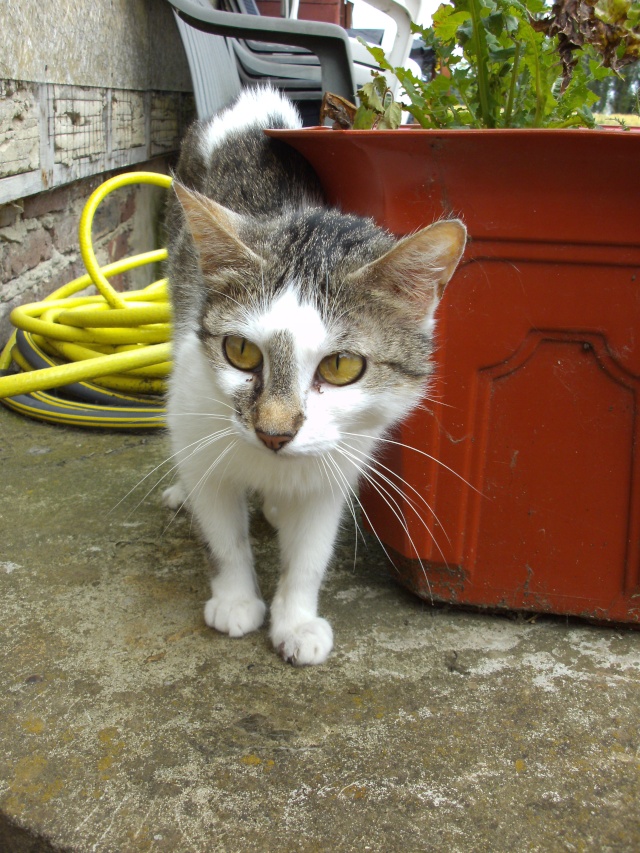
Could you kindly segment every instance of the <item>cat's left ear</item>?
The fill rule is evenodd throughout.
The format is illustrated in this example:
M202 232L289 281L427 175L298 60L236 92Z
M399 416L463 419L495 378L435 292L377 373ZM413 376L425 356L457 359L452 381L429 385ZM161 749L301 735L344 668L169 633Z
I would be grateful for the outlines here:
M260 267L261 258L250 249L241 239L239 235L243 217L200 193L190 190L174 180L173 188L182 208L205 274L214 273L222 267L245 268Z
M360 279L370 287L393 294L423 322L430 323L446 285L452 276L462 256L466 243L467 231L461 220L443 220L402 239L383 256L352 274L352 279Z

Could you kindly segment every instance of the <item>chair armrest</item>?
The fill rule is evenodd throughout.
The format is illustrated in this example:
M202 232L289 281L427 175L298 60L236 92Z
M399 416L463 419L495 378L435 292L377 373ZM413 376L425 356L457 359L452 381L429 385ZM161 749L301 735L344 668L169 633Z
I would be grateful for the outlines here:
M279 44L302 46L318 56L321 68L322 86L323 93L331 92L355 102L355 86L348 34L341 27L328 23L245 15L201 7L190 0L168 0L176 13L185 23L201 31L228 37L244 39L256 39Z

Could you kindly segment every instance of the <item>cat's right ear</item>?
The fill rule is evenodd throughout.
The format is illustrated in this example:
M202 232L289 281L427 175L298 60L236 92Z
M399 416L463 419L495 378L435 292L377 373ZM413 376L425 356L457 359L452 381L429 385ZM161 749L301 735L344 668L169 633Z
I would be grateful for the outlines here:
M174 180L173 189L185 215L187 226L191 234L200 259L200 264L204 274L214 274L222 268L227 267L240 268L259 267L262 259L241 240L238 233L242 222L242 216L217 203L204 195L188 189Z
M460 220L442 220L399 240L394 247L381 257L351 275L352 280L384 294L392 295L400 309L418 318L429 331L433 324L433 316L445 287L461 259L466 243L467 230Z

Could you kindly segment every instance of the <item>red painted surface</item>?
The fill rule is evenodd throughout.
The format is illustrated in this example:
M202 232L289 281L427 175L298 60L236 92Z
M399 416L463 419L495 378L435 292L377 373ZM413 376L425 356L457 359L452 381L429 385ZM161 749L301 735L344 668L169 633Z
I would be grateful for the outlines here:
M302 20L311 20L344 25L344 2L340 0L302 0L299 7L298 18ZM257 0L257 4L262 15L274 17L281 17L281 5L280 0Z
M423 597L483 606L571 614L618 621L640 622L640 211L636 197L640 183L640 134L610 131L426 131L408 129L398 132L324 131L277 132L306 156L318 172L330 200L348 211L369 215L400 235L446 215L462 216L471 235L463 263L446 290L439 312L436 378L425 411L416 412L391 438L418 450L390 445L381 462L409 483L398 503L407 522L404 528L381 494L370 488L362 493L364 511L389 553L402 581Z

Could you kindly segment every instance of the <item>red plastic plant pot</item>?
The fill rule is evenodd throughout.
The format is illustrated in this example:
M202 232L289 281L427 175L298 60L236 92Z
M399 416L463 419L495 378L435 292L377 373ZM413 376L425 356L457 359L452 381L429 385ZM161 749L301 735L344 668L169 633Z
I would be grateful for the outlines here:
M303 152L317 171L330 201L347 211L370 216L400 236L444 216L459 216L466 222L471 238L461 266L447 289L439 309L436 377L425 405L392 435L381 460L385 477L405 482L400 499L386 483L362 489L363 514L384 545L401 580L421 597L480 606L578 615L601 620L640 622L640 213L636 196L640 182L640 133L611 130L530 130L430 131L408 128L397 131L335 131L323 129L270 132Z

